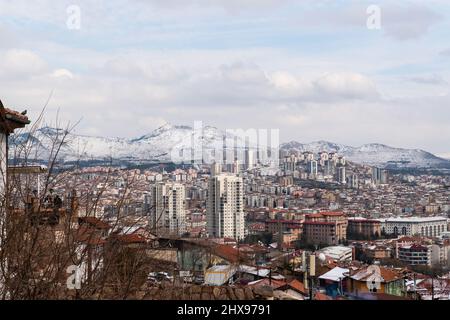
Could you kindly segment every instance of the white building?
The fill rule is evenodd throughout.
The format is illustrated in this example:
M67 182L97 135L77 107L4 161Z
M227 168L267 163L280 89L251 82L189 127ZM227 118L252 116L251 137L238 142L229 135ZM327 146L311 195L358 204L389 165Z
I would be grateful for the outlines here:
M346 168L343 166L337 168L337 181L341 184L346 184L347 179L346 178Z
M388 181L387 175L387 171L383 169L375 167L373 168L372 169L372 182L377 185L380 184L387 184L387 179Z
M318 162L315 160L311 160L309 163L309 172L311 175L316 176L318 173Z
M158 183L151 186L150 215L150 226L159 232L172 234L173 235L182 235L186 230L186 223L185 219L186 215L185 210L185 189L184 185L177 183L172 183Z
M246 169L248 170L252 170L254 167L255 162L254 155L254 151L249 149L246 149L245 154L245 162L244 164Z
M243 179L229 174L219 174L221 175L212 176L209 181L207 205L207 229L210 237L219 238L229 237L238 240L243 239L245 235L244 233L245 227L244 223L243 198Z
M318 251L319 254L322 253L326 256L336 261L352 261L353 257L353 250L351 247L339 246L329 246L331 247L326 247Z
M391 218L384 220L380 220L382 224L382 231L386 234L394 234L411 236L415 235L419 235L429 237L438 237L443 233L447 231L447 218L443 217L408 217L406 218Z

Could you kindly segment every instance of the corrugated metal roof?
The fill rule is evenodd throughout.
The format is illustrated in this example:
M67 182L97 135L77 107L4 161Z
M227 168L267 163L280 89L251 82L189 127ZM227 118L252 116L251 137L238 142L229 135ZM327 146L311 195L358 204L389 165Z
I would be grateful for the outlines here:
M319 279L335 281L335 282L339 281L349 275L349 269L337 267L336 267L319 277Z
M235 274L236 270L233 266L227 265L217 265L210 268L205 271L205 284L209 285L220 286L224 284Z

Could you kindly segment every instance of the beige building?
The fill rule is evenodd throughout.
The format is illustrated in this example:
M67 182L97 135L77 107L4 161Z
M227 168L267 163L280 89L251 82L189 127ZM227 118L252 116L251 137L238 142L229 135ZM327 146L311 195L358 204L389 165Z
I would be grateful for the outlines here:
M151 199L150 222L151 227L162 233L174 235L181 235L186 232L185 186L181 184L168 182L170 183L158 183L151 186Z
M348 229L347 229L349 237L352 236L357 236L362 237L365 239L370 239L378 237L381 235L381 222L377 220L374 220L362 218L349 218L348 221Z
M245 238L245 226L243 206L243 179L234 175L221 173L223 174L213 175L210 179L208 185L207 214L207 230L210 237L219 238L232 238L238 240Z
M306 215L303 225L303 238L306 243L320 245L336 245L341 243L346 240L347 222L347 217L341 212L323 212L321 213Z

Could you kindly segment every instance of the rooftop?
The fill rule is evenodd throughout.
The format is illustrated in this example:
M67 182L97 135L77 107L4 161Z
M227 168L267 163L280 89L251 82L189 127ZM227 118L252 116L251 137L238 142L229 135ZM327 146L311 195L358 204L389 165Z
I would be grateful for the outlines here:
M388 222L392 222L394 223L398 222L402 222L409 223L407 222L414 223L422 223L420 222L427 223L425 222L447 221L447 218L445 217L402 217L398 218L389 218L384 221Z

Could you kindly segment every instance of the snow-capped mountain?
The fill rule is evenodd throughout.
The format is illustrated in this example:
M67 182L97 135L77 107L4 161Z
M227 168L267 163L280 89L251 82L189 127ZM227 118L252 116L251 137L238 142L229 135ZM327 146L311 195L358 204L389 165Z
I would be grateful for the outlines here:
M201 132L196 131L192 128L187 126L177 126L166 124L149 134L133 139L90 136L68 133L64 130L47 127L41 128L31 135L27 132L12 139L12 144L20 145L26 141L31 141L34 146L31 158L38 160L48 160L57 142L64 141L57 156L61 161L107 161L111 160L133 162L131 163L180 161L197 157L201 158L197 150L203 150L203 157L207 157L209 152L214 157L214 150L223 150L223 140L226 135L223 131L209 126L203 127Z
M217 155L217 150L223 150L224 139L234 139L231 134L211 126L203 127L203 131L199 133L188 126L179 126L166 124L146 135L132 139L89 136L70 133L65 136L65 130L47 127L41 128L31 135L26 133L17 136L12 139L12 145L20 145L27 141L35 147L36 152L31 154L28 158L45 161L49 159L55 141L60 141L64 136L64 141L59 152L59 159L65 161L108 161L112 160L130 163L146 163L178 161L200 157L203 157L197 151L203 149L203 156L208 161L208 154L211 158ZM369 144L358 147L353 147L324 141L320 141L304 144L294 141L281 145L281 150L302 152L309 151L316 153L323 151L336 153L344 156L349 160L356 163L386 167L433 168L450 167L450 161L436 156L423 150L415 150L395 148L380 144ZM238 137L238 145L244 145Z
M345 157L350 161L361 164L384 167L420 168L435 168L450 167L450 161L436 156L428 152L417 149L409 149L395 148L380 144L368 144L358 147L353 147L340 144L331 143L326 141L320 141L304 144L294 141L281 145L281 150L304 152L308 151L316 153L324 151L327 152L334 152Z

